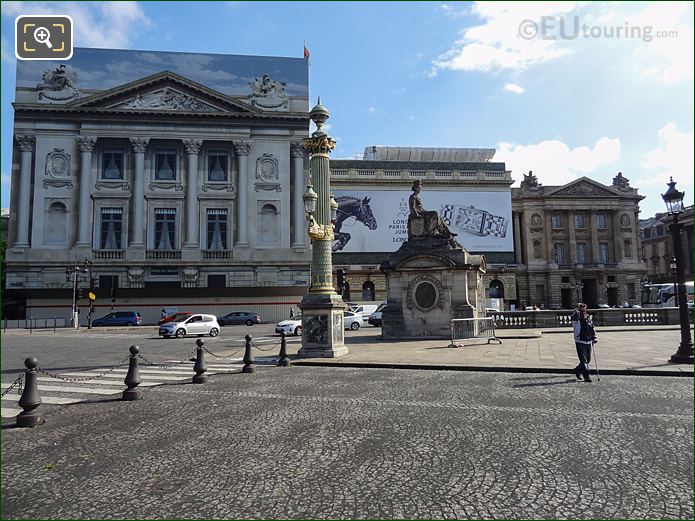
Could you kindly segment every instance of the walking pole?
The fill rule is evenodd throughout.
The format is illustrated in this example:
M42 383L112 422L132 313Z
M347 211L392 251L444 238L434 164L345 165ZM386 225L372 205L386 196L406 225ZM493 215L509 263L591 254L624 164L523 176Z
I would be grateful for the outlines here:
M593 357L595 365L596 373L597 377L597 381L600 381L600 375L599 373L597 361L595 353L595 342L592 341L591 345L593 353Z

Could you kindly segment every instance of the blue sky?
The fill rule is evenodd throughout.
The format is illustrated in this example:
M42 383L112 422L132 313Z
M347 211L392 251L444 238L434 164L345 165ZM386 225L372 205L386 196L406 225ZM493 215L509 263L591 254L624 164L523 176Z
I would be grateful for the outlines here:
M333 158L353 157L369 145L488 147L497 149L495 160L505 160L515 179L532 169L544 185L561 184L584 175L608 184L619 170L647 197L642 204L642 218L664 209L660 196L671 174L687 192L686 203L693 203L693 6L691 2L616 3L550 2L529 3L389 2L2 2L2 207L8 207L15 72L14 21L17 14L71 14L75 24L75 44L82 47L301 57L304 39L311 53L310 92L312 103L318 94L331 112L330 133L339 141Z

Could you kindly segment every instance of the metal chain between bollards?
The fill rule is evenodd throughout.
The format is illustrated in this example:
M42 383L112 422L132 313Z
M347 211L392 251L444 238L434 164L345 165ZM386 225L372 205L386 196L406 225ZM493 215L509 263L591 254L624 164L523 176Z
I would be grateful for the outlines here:
M103 372L93 376L87 377L83 377L75 378L65 377L58 374L52 373L41 368L37 368L38 372L45 375L55 379L64 381L69 382L77 382L94 380L98 378L102 377L120 367L126 364L130 357L127 357L120 362L109 369Z
M22 373L6 390L4 390L0 396L4 396L10 392L15 386L18 386L17 393L21 395L23 390L23 381L26 373Z
M261 348L260 346L253 342L251 342L252 347L261 351L265 352L272 351L281 345L280 343L271 344L269 345L271 346L266 349Z
M235 351L231 354L222 356L215 353L211 351L207 348L203 346L203 350L208 354L217 359L226 359L235 357L244 347L245 346L241 346Z
M169 364L161 364L155 363L149 360L141 354L137 354L137 357L147 364L153 366L163 368L170 368L178 366L186 362L189 362L193 354L196 353L197 348L194 348L185 358L177 362Z

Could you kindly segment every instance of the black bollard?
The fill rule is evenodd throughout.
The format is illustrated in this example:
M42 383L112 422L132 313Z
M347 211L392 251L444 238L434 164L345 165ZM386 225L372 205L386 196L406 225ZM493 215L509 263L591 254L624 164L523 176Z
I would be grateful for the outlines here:
M130 401L142 399L142 391L137 387L141 382L138 365L138 355L140 348L136 345L132 345L130 348L131 357L130 355L129 368L124 381L127 387L127 389L123 391L122 400L125 401Z
M38 388L37 379L38 373L37 369L38 363L37 359L33 357L27 357L25 361L26 370L25 374L24 389L18 403L22 407L23 411L16 416L16 425L19 427L32 427L44 423L44 419L41 413L36 411L37 408L42 402Z
M284 331L280 332L281 338L281 344L278 363L278 366L284 367L288 367L290 364L287 354L286 341L286 335Z
M242 369L242 373L254 373L255 371L253 366L254 362L253 356L251 350L251 342L252 338L251 335L246 335L245 338L246 342L245 347L245 354L243 359L244 363L244 367Z
M204 349L203 351L204 339L197 339L196 342L197 347L196 360L194 366L195 375L192 379L192 383L196 383L201 384L207 382L208 376L204 374L207 370L204 358Z

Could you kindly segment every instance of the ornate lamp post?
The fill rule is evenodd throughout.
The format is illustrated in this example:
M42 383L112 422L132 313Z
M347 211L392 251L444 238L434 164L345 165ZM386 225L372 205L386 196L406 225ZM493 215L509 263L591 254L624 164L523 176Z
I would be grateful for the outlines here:
M574 281L571 285L577 292L577 303L581 302L581 290L582 290L584 286L583 282L579 281Z
M311 154L310 166L311 180L303 196L308 223L308 233L311 239L312 255L311 286L299 306L302 311L302 346L298 353L301 357L338 357L348 353L344 343L343 314L345 305L341 297L334 291L332 281L332 242L334 238L333 220L335 221L338 206L330 192L330 177L329 154L335 147L335 142L322 128L330 113L320 102L320 97L318 103L309 114L317 129L310 138L304 139L304 144Z
M676 353L672 355L669 361L675 363L693 364L693 346L689 324L683 260L683 251L681 237L682 224L678 220L678 216L683 210L683 200L685 193L675 189L676 182L671 179L668 184L669 188L662 196L667 208L668 215L673 217L673 221L669 226L672 234L673 250L675 258L677 299L679 310L681 341Z

